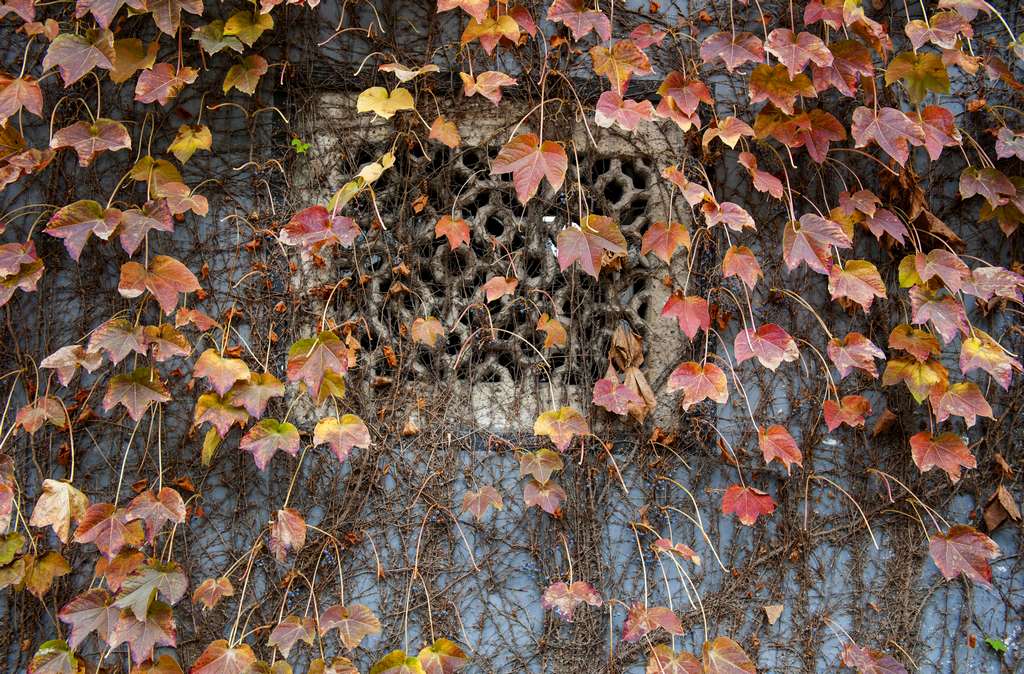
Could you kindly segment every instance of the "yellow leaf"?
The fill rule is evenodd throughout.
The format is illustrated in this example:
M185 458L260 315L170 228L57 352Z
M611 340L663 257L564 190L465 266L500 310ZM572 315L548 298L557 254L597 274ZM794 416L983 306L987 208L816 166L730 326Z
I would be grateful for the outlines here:
M197 150L209 150L212 145L212 135L207 125L191 125L183 124L179 128L175 137L168 149L182 164L186 163Z
M384 87L372 87L360 93L357 100L357 113L371 112L387 120L394 116L398 111L411 110L415 107L413 98L409 91L400 87L396 88L389 93Z

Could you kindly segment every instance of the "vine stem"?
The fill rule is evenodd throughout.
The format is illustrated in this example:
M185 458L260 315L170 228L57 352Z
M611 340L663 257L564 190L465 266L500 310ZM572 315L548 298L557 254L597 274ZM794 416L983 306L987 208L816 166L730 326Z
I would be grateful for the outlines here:
M824 476L812 473L807 476L808 481L812 479L824 481L831 485L837 489L850 500L857 509L868 531L876 550L880 549L879 545L867 518L863 510L857 501L841 486L832 480ZM805 519L804 528L807 529L808 512L806 508L806 500L805 503Z
M141 423L143 417L140 416L131 433L126 447L124 453L120 467L118 481L115 493L115 497L113 507L116 511L119 502L122 483L128 457L130 453L131 446L136 433Z
M256 553L262 546L262 538L255 543L250 552L248 564L245 572L242 591L239 597L238 605L236 613L236 617L229 636L229 645L232 647L236 646L235 637L240 619L245 596L251 575L252 568Z

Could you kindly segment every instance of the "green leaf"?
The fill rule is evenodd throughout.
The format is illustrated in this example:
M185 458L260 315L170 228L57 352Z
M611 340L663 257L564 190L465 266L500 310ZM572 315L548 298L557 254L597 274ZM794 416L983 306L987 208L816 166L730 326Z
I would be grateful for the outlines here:
M999 653L1003 653L1007 652L1008 648L1004 641L998 638L992 637L986 637L985 642L990 648Z

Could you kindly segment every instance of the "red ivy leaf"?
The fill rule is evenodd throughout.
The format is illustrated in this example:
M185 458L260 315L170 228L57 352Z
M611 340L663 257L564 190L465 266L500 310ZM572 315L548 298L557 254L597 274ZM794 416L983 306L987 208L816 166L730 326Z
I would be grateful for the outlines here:
M517 136L503 146L491 166L491 175L513 174L513 181L519 201L524 204L535 196L542 180L545 178L556 192L563 183L568 162L567 156L562 145L553 141L541 141L535 134L528 133Z
M719 404L725 404L728 399L727 380L723 370L713 363L700 364L692 361L682 363L671 373L667 385L667 389L670 393L682 389L684 393L682 405L684 411L708 398Z
M802 454L793 437L784 427L778 424L774 424L766 428L758 428L758 434L759 446L766 464L774 460L781 462L787 468L787 473L791 473L791 464L802 466Z
M114 151L131 148L131 137L122 123L106 118L97 118L93 123L79 121L54 133L50 143L51 149L73 148L79 157L79 165L86 168L98 154L107 151Z
M725 492L722 499L722 513L727 514L735 514L741 523L747 526L752 526L760 516L768 516L775 511L775 503L771 496L764 492L751 487L736 485L731 485Z
M761 326L755 330L745 329L738 332L734 340L734 353L737 364L744 362L756 356L759 362L765 367L774 371L783 362L793 362L800 356L796 343L788 333L778 325L769 323Z
M931 536L929 546L930 555L945 579L950 580L962 573L968 579L991 588L992 572L988 561L998 557L1000 553L998 545L989 537L966 525L954 525L945 533L937 533Z
M598 607L603 606L603 601L600 595L591 584L583 581L575 581L570 584L560 581L552 584L546 588L542 596L542 607L548 610L554 609L558 615L568 622L572 622L575 609L580 603L585 603L591 606Z
M953 483L959 482L961 474L961 467L976 468L976 460L961 437L953 433L946 432L934 437L928 431L922 431L911 437L910 442L914 462L922 472L926 472L935 467L939 467L947 473Z

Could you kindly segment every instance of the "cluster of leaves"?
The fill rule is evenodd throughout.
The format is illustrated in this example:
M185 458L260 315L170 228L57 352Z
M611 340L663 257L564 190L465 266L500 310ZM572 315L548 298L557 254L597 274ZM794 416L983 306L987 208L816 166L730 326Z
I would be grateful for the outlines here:
M774 419L756 419L742 381L758 367L774 371L814 352L830 382L819 408L830 432L865 427L873 408L864 388L904 386L928 416L928 428L908 437L906 455L923 473L939 467L953 484L978 463L962 431L993 415L979 371L1004 390L1023 366L998 340L972 323L971 313L1024 300L1024 275L965 254L965 242L932 212L916 170L957 150L970 157L958 180L961 199L980 197L980 218L999 236L1011 237L1024 220L1024 130L1004 123L993 129L995 160L973 138L968 146L952 112L939 102L957 72L1022 89L1000 55L977 56L970 47L976 21L997 11L983 0L942 0L894 36L855 0L809 1L801 21L759 17L763 36L731 26L699 35L699 57L662 76L655 73L649 53L670 37L660 24L644 24L617 38L612 12L577 0L555 0L540 14L502 0L438 0L437 9L462 25L461 46L490 56L536 42L552 55L540 71L541 99L489 162L490 176L508 176L520 204L569 190L570 142L544 135L545 87L562 55L580 60L604 90L591 107L576 99L583 124L632 132L646 125L668 125L741 167L751 189L786 212L775 254L792 274L806 266L837 305L867 316L881 302L908 302L908 318L890 329L885 351L860 331L836 335L806 298L775 288L815 317L827 342L824 353L756 315L751 297L767 288L752 235L763 227L742 204L720 199L700 162L659 168L666 185L690 207L695 231L673 218L648 226L638 252L669 268L703 239L727 241L714 299L675 285L661 310L705 355L677 365L666 382L684 412L707 402L746 407L765 466L778 461L788 473L803 467L804 454L793 431ZM361 359L356 315L340 326L323 318L289 348L283 380L231 342L230 315L220 322L186 302L210 293L184 262L154 250L184 220L208 215L208 199L184 180L180 166L214 146L212 130L198 120L181 126L163 155L141 152L104 202L84 198L51 207L44 225L0 246L0 307L36 287L46 270L36 248L39 237L59 238L75 262L100 241L124 251L117 292L133 302L135 320L113 315L93 329L86 343L65 345L39 362L69 388L79 371L107 374L104 411L130 418L136 429L172 397L167 380L189 374L198 392L192 425L206 429L200 456L208 466L235 425L242 431L239 446L263 472L280 452L301 461L310 430L266 414L271 399L290 397L320 411L306 448L327 445L339 463L375 442L363 418L340 411L347 371ZM142 145L132 122L102 117L99 104L34 148L23 132L24 116L53 117L62 88L41 86L51 76L69 90L91 78L132 86L139 104L166 106L199 78L200 69L184 65L183 36L198 43L204 69L222 73L221 92L252 95L272 66L256 45L284 8L268 0L207 23L198 0L85 0L44 19L34 0L14 0L0 10L15 15L27 40L19 75L0 73L0 187L43 172L70 150L81 167ZM31 663L30 672L76 674L87 668L75 651L92 634L109 649L126 647L136 673L181 672L178 663L153 649L177 644L174 605L188 595L188 580L173 557L174 530L190 518L190 486L143 486L129 503L121 503L120 482L111 502L92 501L75 486L73 444L68 478L46 478L27 519L13 516L25 497L8 456L0 464L0 587L17 587L42 599L56 579L71 573L64 545L96 547L95 585L66 604L58 614L71 636L42 644ZM305 263L319 265L325 248L353 246L377 221L358 223L359 205L376 207L374 185L396 162L391 152L364 166L327 201L300 209L274 236ZM583 411L565 405L539 414L533 432L553 445L519 455L524 504L557 518L568 495L554 478L570 449L608 451ZM440 70L434 63L411 67L393 61L378 68L389 84L360 92L354 112L393 122L412 117L428 129L427 141L458 149L462 142L458 124L439 113L431 124L420 116L430 97L418 86ZM621 328L613 334L606 373L593 385L592 404L624 423L643 423L658 401L644 371L643 343ZM612 217L587 211L581 198L578 218L556 234L557 262L566 275L580 271L598 284L630 254L628 240ZM931 519L927 550L943 577L990 585L999 548L987 534L968 524L948 524L915 493L907 494ZM300 641L310 646L336 629L347 654L382 628L371 608L342 602L314 615L286 615L271 629L265 646L287 658ZM889 187L846 186L816 203L793 187L783 157L844 168L841 151L880 165ZM701 658L660 643L651 647L647 672L755 672L751 659L731 637L706 635ZM290 664L260 661L235 624L229 637L208 644L189 670L194 674L285 673ZM723 452L737 479L721 493L720 511L751 527L774 515L776 500L744 478L741 460L723 438ZM414 656L395 650L372 667L371 674L457 672L469 659L456 643L439 638ZM312 531L286 497L251 547L250 561L264 547L280 563L304 548ZM646 599L615 598L627 611L621 639L634 643L660 631L680 635L684 626L671 607L647 605ZM14 428L32 435L47 424L74 437L68 402L47 387L19 409ZM573 579L552 583L541 602L570 623L581 604L599 608L606 602L592 583ZM479 95L497 107L523 74L491 70L475 73L459 72L466 98ZM710 83L722 71L747 94L755 115L720 117ZM843 646L842 664L861 671L906 671L892 656L850 642ZM210 609L235 594L234 567L194 588L191 601ZM422 316L408 326L408 338L424 351L443 347L447 329L436 316ZM453 251L470 244L472 225L453 211L437 220L434 232ZM695 550L652 529L654 553L679 567L702 562ZM505 504L495 485L465 492L461 508L479 520ZM1020 516L1011 493L1000 483L985 514L989 530ZM551 311L535 324L548 351L566 346L566 322ZM517 294L518 277L496 275L481 286L487 303ZM884 250L898 257L898 288L889 287L867 251ZM309 672L355 672L352 662L341 655L313 660ZM740 321L730 346L722 336L721 306L731 298ZM123 26L126 15L151 21L155 38L146 44ZM630 83L658 76L657 95L638 97ZM1014 60L1024 48L1013 33L997 52ZM141 204L122 201L122 189L133 185L146 191ZM958 372L952 372L943 350L958 348ZM168 42L176 42L176 58L157 62ZM910 488L879 471L885 487ZM48 527L59 544L50 549L40 532ZM204 336L215 345L191 358ZM294 152L304 154L310 145L295 137Z

